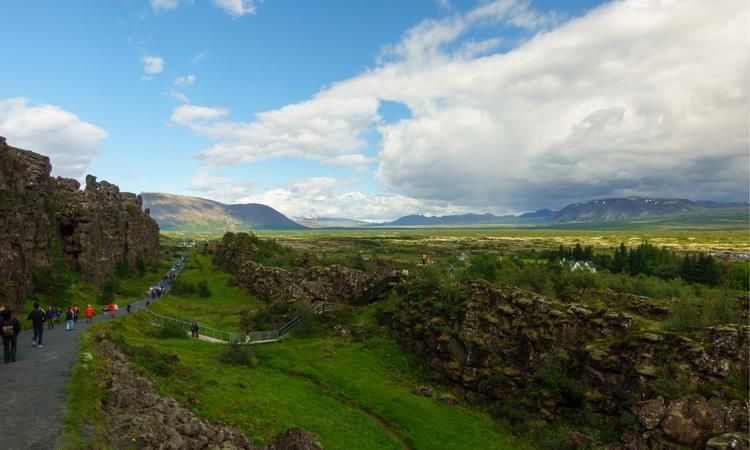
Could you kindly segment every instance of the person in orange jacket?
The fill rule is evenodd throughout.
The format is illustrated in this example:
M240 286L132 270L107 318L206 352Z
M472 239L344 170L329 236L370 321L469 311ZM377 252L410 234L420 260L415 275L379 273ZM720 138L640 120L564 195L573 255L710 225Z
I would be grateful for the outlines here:
M93 307L89 304L85 309L86 323L91 323L92 319L94 315L94 311Z

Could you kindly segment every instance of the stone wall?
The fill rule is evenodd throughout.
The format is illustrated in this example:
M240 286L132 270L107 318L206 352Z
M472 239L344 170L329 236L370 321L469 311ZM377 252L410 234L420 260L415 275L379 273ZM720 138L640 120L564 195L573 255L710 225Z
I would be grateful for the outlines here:
M116 185L88 176L86 190L80 190L77 180L50 177L51 167L49 158L32 152L8 146L5 139L0 136L0 297L5 297L5 302L18 307L33 288L33 275L38 268L49 264L55 247L61 250L69 268L80 272L86 280L101 284L114 274L118 264L124 263L134 270L139 257L149 264L158 258L159 230L157 223L143 210L140 198L133 194L120 192Z
M664 332L653 326L653 319L635 314L624 307L561 303L508 285L494 285L481 281L452 287L408 284L399 288L403 301L383 318L400 344L426 361L437 381L454 386L467 400L488 405L502 416L526 412L532 417L553 421L580 415L589 407L620 434L621 440L608 448L671 448L675 445L704 448L707 441L733 438L725 434L739 431L748 435L748 396L747 387L750 326L738 325L709 328L702 333L680 334Z

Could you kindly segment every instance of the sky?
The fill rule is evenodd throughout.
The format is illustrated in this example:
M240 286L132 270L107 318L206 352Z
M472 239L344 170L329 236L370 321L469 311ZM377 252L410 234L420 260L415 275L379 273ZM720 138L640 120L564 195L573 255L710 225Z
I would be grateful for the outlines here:
M576 201L632 195L726 201L747 201L750 182L749 133L750 45L745 27L750 21L750 3L745 0L534 1L529 0L137 0L11 0L0 4L0 134L12 145L50 156L54 175L81 179L90 173L132 192L164 192L202 197L228 203L264 203L291 217L344 217L368 220L392 219L408 214L515 213L545 208L556 209Z

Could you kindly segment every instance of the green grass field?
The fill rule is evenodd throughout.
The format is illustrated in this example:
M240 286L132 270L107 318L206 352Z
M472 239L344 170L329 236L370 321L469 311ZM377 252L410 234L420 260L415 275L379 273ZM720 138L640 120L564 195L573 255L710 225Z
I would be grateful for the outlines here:
M161 353L177 355L180 365L167 376L151 374L162 394L171 396L200 415L211 420L238 425L259 444L267 442L290 427L301 427L316 434L326 449L458 449L516 449L531 448L514 437L483 412L463 406L446 406L435 399L414 395L412 390L420 381L412 360L387 338L376 337L362 343L339 337L295 338L256 349L258 361L256 368L222 364L219 359L227 347L189 339L159 339L142 332L150 327L145 316L131 316L115 331L137 348L150 347ZM143 368L149 371L147 362Z

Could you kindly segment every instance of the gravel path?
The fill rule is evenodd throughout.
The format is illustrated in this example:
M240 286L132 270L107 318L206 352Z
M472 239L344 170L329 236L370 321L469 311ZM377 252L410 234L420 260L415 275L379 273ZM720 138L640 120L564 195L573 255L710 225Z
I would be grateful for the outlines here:
M65 410L66 385L71 374L72 368L80 353L80 336L90 325L85 324L85 318L78 321L76 329L72 331L65 331L64 321L52 330L45 330L43 336L43 348L34 348L31 343L32 335L30 321L26 321L24 317L17 317L25 330L21 332L18 338L17 362L9 364L0 363L0 380L2 380L2 401L3 407L0 413L0 447L4 450L54 450L62 447L63 421ZM182 264L178 260L173 269L177 275L182 270ZM101 314L101 310L97 309L94 324L104 319ZM134 310L145 304L145 300L134 303ZM118 316L127 314L122 306ZM168 292L169 286L166 282L163 286Z

